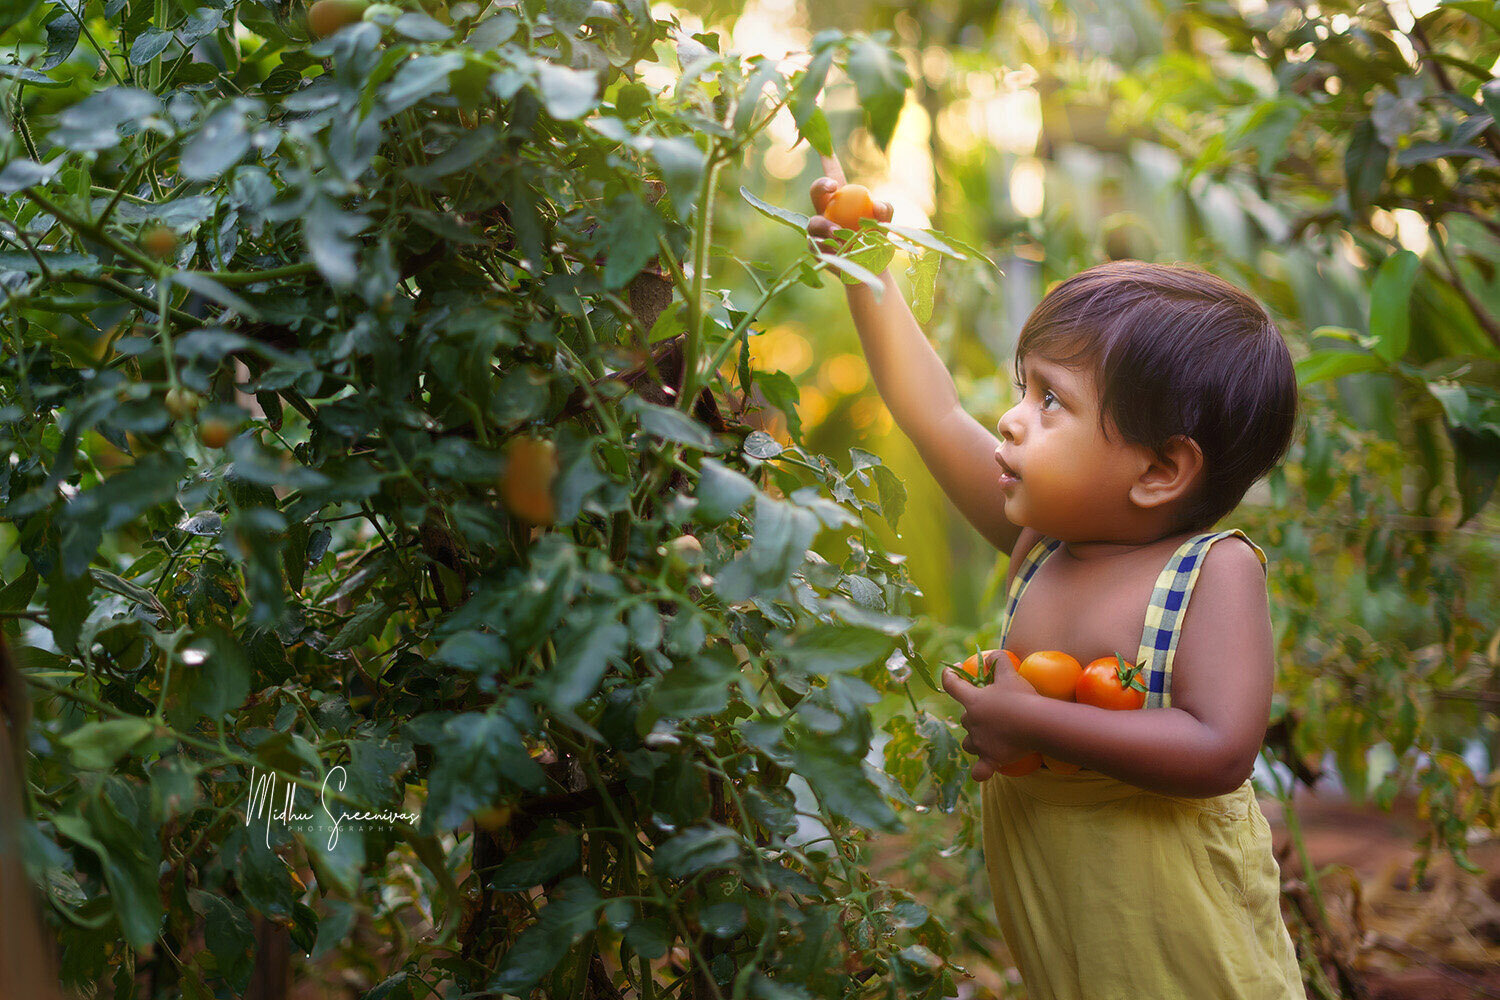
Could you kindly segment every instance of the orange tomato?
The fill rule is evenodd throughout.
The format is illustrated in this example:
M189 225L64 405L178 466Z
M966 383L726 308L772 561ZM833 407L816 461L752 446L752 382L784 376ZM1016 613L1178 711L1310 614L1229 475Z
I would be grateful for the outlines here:
M550 440L524 437L512 438L507 447L507 464L501 479L501 492L503 501L510 512L523 520L535 525L551 525L555 519L555 504L551 488L559 470L555 445Z
M320 39L332 34L342 27L360 20L364 12L365 4L356 0L316 0L307 11L307 21L309 32L313 37Z
M1021 661L1018 671L1037 691L1047 697L1070 701L1074 699L1075 690L1082 668L1077 659L1064 652L1052 650L1034 652ZM1080 768L1076 765L1044 755L1038 755L1049 769L1063 773L1074 773Z
M1132 710L1141 708L1145 703L1146 690L1141 677L1142 667L1131 665L1116 654L1092 660L1084 669L1077 683L1075 697L1078 702L1112 710Z
M975 683L983 684L988 682L993 676L992 670L987 661L981 666L979 653L969 655L960 665L960 669Z
M173 258L178 244L177 234L170 228L160 225L154 225L141 232L141 245L149 255L160 260L167 260Z
M1074 700L1077 681L1082 672L1082 668L1077 659L1064 652L1051 650L1033 652L1022 660L1017 668L1021 676L1025 679L1041 694L1048 697L1069 701Z
M1013 777L1028 774L1036 770L1042 765L1044 758L1040 753L1032 752L1019 760L998 769L1000 774Z
M861 218L875 218L875 209L873 197L867 187L857 184L845 184L834 192L823 209L821 214L842 228L851 229L859 229Z
M232 436L233 428L223 420L215 418L207 418L200 422L198 429L198 436L200 440L206 447L218 449L224 447Z

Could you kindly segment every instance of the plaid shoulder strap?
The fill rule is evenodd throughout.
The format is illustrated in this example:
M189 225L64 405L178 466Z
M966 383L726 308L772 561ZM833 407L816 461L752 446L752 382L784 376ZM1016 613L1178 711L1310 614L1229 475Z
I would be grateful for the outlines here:
M1265 571L1267 556L1242 530L1236 528L1197 535L1189 539L1178 548L1159 575L1147 610L1146 621L1137 656L1136 663L1149 663L1146 673L1147 693L1144 708L1170 707L1172 670L1181 624L1193 586L1199 574L1205 554L1212 542L1236 534L1252 546Z
M1022 563L1012 578L1001 620L1000 633L1000 647L1005 648L1010 624L1022 592L1028 581L1048 555L1062 544L1062 540L1057 538L1041 537L1023 558Z

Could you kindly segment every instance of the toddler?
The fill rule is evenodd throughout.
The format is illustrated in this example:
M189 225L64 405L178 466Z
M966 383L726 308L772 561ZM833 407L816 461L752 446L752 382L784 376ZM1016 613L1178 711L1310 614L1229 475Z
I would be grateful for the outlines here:
M961 408L951 379L886 271L879 303L865 285L846 286L849 303L877 390L952 502L985 538L1010 557L999 643L1022 659L1038 650L1062 650L1084 663L1116 653L1146 669L1147 701L1140 711L1116 711L1041 697L998 656L994 682L978 688L952 669L943 672L944 689L959 702L981 792L984 858L1000 927L1032 1000L1306 1000L1293 947L1279 910L1279 867L1249 778L1268 723L1275 667L1263 551L1239 529L1212 530L1288 450L1298 413L1290 352L1264 309L1251 296L1201 269L1121 260L1086 269L1051 288L1024 324L1015 352L1018 401L989 432ZM819 213L844 177L836 159L827 158L811 197ZM1060 764L1011 778L996 771L1037 751ZM809 236L827 240L835 228L821 213L808 221ZM889 221L890 205L878 203L877 217Z

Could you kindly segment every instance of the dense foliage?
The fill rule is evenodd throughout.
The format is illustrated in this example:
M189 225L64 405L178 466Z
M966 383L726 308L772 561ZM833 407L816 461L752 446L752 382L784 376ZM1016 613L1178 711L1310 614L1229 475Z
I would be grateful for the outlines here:
M750 196L725 200L718 181L783 105L820 149L831 141L818 99L834 64L847 66L875 133L889 136L908 79L900 58L870 36L821 35L805 69L723 52L714 33L690 34L635 3L461 4L431 13L377 6L314 42L297 12L250 0L195 6L114 1L40 5L11 31L45 39L28 63L4 66L15 125L3 170L5 323L0 498L16 539L0 607L39 704L28 793L28 850L73 987L110 982L119 996L239 994L279 934L316 959L343 948L341 966L383 998L426 995L440 983L499 993L793 997L855 993L867 979L893 997L952 993L946 932L920 905L850 864L852 838L898 826L896 807L931 789L952 809L962 775L948 725L918 710L923 743L886 771L870 763L871 703L929 665L907 638L910 579L867 529L871 516L898 523L904 488L870 452L830 460L747 424L768 404L795 411L791 379L751 368L747 346L758 310L796 281L816 285L826 270L870 282L898 243L921 253L926 273L954 249L926 232L869 226L836 256L788 233L789 265L777 275L745 260L757 297L744 305L710 285L713 212L758 210L800 232L806 219ZM641 67L667 57L676 81L659 92L641 82ZM809 817L827 830L822 847L795 836ZM834 564L809 549L821 536L845 553Z

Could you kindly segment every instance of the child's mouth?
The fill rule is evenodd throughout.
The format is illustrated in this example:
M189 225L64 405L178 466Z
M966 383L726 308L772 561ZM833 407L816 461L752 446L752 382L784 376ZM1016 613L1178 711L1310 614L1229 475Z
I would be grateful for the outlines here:
M1002 459L997 449L995 456L997 463L1000 467L1000 484L1007 486L1019 482L1020 478L1018 474Z

